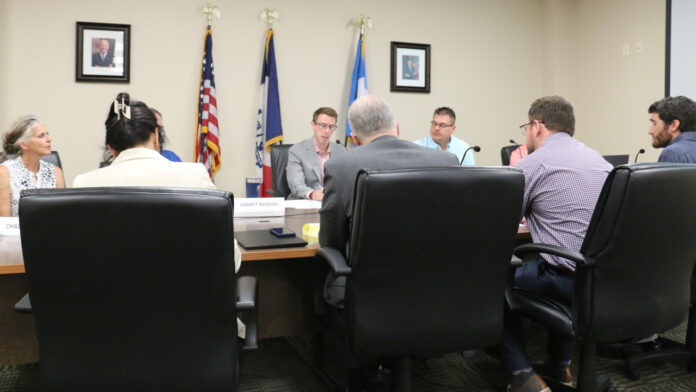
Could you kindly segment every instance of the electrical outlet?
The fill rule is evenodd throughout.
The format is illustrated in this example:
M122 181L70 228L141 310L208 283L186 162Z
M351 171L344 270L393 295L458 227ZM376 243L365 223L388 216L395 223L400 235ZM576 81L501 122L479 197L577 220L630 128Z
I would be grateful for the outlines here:
M644 46L642 41L637 41L635 44L634 53L638 55L639 54L643 54L644 52Z

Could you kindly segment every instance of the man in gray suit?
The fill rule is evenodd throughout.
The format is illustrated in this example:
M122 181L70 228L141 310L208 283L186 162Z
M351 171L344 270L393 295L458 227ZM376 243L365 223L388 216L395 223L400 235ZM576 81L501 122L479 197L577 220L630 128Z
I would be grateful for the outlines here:
M330 107L321 107L314 112L311 126L314 132L313 137L302 141L292 146L289 150L288 161L286 169L286 176L291 192L287 199L308 199L321 201L323 197L324 164L331 158L338 157L346 152L344 147L330 140L336 127L338 113Z
M441 166L455 166L459 163L455 155L447 152L427 148L408 141L399 140L399 129L388 103L379 97L368 95L358 98L349 108L349 120L354 139L359 147L327 162L324 175L325 193L320 212L320 226L319 241L321 246L335 248L347 256L350 231L349 223L352 215L354 185L359 170L363 168L374 169L394 169ZM344 295L345 278L335 279L328 277L326 283L324 295L327 302L332 305L342 307Z

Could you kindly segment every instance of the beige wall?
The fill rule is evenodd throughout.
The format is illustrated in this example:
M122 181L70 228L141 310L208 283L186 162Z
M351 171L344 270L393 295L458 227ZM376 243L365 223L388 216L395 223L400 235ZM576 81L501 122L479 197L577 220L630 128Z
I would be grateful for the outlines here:
M294 143L310 135L309 123L313 110L325 104L339 110L341 131L344 127L350 73L353 65L358 28L348 22L363 11L371 16L375 27L367 32L366 51L369 91L389 100L400 121L402 137L411 141L426 134L433 108L442 105L453 106L458 115L456 135L483 148L476 157L479 164L499 164L499 149L511 138L522 141L518 128L531 101L542 94L557 93L567 97L576 105L578 120L577 137L603 153L632 152L643 146L650 151L644 160L658 158L649 146L646 106L662 95L664 68L664 0L471 0L463 1L429 0L370 1L278 0L267 4L281 12L275 38L285 142ZM203 1L78 1L0 0L0 128L6 129L15 117L31 111L43 117L54 138L54 148L61 152L68 185L77 174L97 167L104 135L103 123L110 102L120 90L163 111L171 148L186 160L192 160L198 83L205 21L198 13ZM224 16L214 23L214 56L224 165L215 180L218 187L243 195L243 178L255 175L253 151L262 47L266 30L257 16L266 3L216 1ZM75 21L131 24L132 37L131 84L75 83ZM432 44L431 94L389 93L389 55L390 40ZM621 56L621 43L643 41L645 54Z

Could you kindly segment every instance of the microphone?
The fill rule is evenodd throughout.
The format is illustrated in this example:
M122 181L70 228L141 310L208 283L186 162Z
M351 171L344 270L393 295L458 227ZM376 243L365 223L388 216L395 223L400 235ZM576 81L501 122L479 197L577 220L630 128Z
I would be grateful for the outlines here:
M339 145L341 145L341 143L340 139L336 139L336 141L335 142Z
M510 139L509 142L513 144L518 148L520 148L520 144L515 141L514 139Z
M636 163L639 155L645 153L645 149L641 148L637 153L635 156L634 163Z
M472 146L467 149L464 154L461 161L460 160L460 165L462 165L465 158L468 152L473 149L476 152L478 152L482 149L478 146Z

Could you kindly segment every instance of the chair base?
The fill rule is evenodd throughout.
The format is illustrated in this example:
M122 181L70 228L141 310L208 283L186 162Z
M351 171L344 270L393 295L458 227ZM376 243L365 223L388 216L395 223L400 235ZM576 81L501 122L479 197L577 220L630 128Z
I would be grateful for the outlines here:
M696 357L689 351L685 345L665 338L659 338L659 341L663 348L658 350L638 353L631 355L626 358L626 363L625 370L627 377L633 380L638 380L640 377L636 370L640 366L646 364L658 364L664 362L672 362L687 363L690 370L694 370L694 365Z

